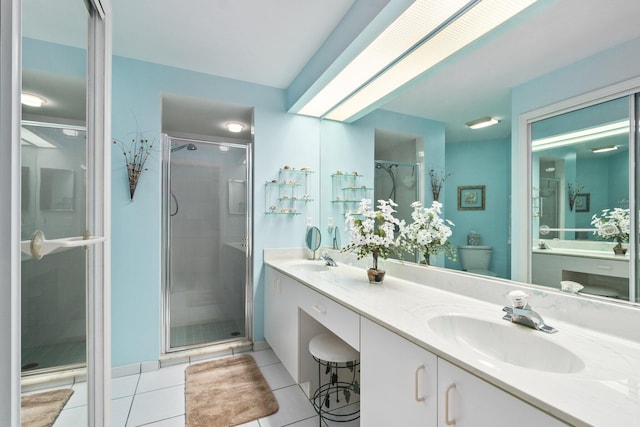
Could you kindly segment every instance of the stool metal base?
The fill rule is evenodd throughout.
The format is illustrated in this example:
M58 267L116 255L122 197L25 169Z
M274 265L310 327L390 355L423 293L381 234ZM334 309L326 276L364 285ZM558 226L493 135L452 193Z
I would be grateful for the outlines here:
M335 422L348 422L353 421L359 418L359 409L347 413L339 411L351 402L354 396L360 394L360 387L356 377L360 365L359 361L353 361L344 363L338 362L330 362L319 359L314 356L314 360L318 363L318 383L319 385L310 400L316 412L319 416L319 425L322 427L323 420ZM352 373L351 382L341 381L338 380L338 371L344 372L345 369ZM328 376L328 382L322 384L322 369L324 366L325 376Z

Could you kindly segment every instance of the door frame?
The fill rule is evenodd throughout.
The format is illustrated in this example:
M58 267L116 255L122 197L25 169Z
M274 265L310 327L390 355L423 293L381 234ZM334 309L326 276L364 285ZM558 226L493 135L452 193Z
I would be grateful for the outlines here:
M111 379L110 286L110 220L111 146L110 142L111 124L111 11L109 3L101 0L85 1L90 10L88 48L87 124L88 152L88 166L95 170L94 178L87 182L92 195L88 201L89 232L106 237L105 242L94 246L88 252L89 262L87 300L87 343L88 427L110 426ZM20 427L21 377L21 325L20 320L21 298L20 286L21 278L20 227L21 217L21 163L20 134L21 112L20 94L22 85L21 74L21 26L22 12L20 0L0 0L0 101L0 196L6 209L0 210L0 234L11 237L0 239L0 275L2 282L0 289L0 341L4 344L0 350L0 426Z
M228 342L235 344L245 338L250 344L253 340L253 225L253 141L229 141L219 137L211 137L211 139L197 139L175 135L162 134L161 140L162 144L162 216L162 298L161 323L162 327L161 336L161 346L163 354L176 353L209 346L224 345ZM245 253L245 311L244 315L245 325L245 336L239 339L226 341L220 344L216 342L193 345L170 349L170 290L168 286L170 274L169 256L170 248L169 214L170 204L170 148L172 139L179 140L183 143L196 143L218 145L227 145L246 148L246 208L245 231L246 240Z

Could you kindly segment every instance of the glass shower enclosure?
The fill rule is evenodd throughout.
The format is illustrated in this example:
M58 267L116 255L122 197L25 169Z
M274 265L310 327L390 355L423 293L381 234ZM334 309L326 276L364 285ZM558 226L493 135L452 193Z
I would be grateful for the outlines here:
M196 347L251 339L251 299L250 261L250 169L250 144L242 144L184 139L165 136L163 151L163 192L164 294L165 304L164 339L166 352L185 350Z

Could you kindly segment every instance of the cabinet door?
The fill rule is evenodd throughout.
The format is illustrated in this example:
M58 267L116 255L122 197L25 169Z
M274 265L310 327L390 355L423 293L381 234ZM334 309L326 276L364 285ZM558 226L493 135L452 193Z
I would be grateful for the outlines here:
M437 357L432 354L392 332L362 317L361 327L361 425L369 427L379 427L398 426L409 427L413 426L430 427L436 426L437 418L436 388L437 382Z
M454 426L459 427L512 427L516 425L520 427L544 427L567 426L565 424L519 399L482 380L442 359L438 359L438 427Z
M296 300L296 291L298 284L292 279L268 267L265 272L265 310L264 317L265 339L293 378L298 378L298 306Z

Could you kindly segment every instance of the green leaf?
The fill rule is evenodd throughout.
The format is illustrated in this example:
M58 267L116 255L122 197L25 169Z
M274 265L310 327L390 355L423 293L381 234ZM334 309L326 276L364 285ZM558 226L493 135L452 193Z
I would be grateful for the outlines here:
M353 361L348 361L347 364L347 368L351 371L349 372L353 372L354 368L354 366Z
M351 394L348 389L344 389L344 396L347 404L348 403L350 402L350 396Z
M360 394L360 389L359 384L357 380L355 380L353 384L353 389L355 393Z

